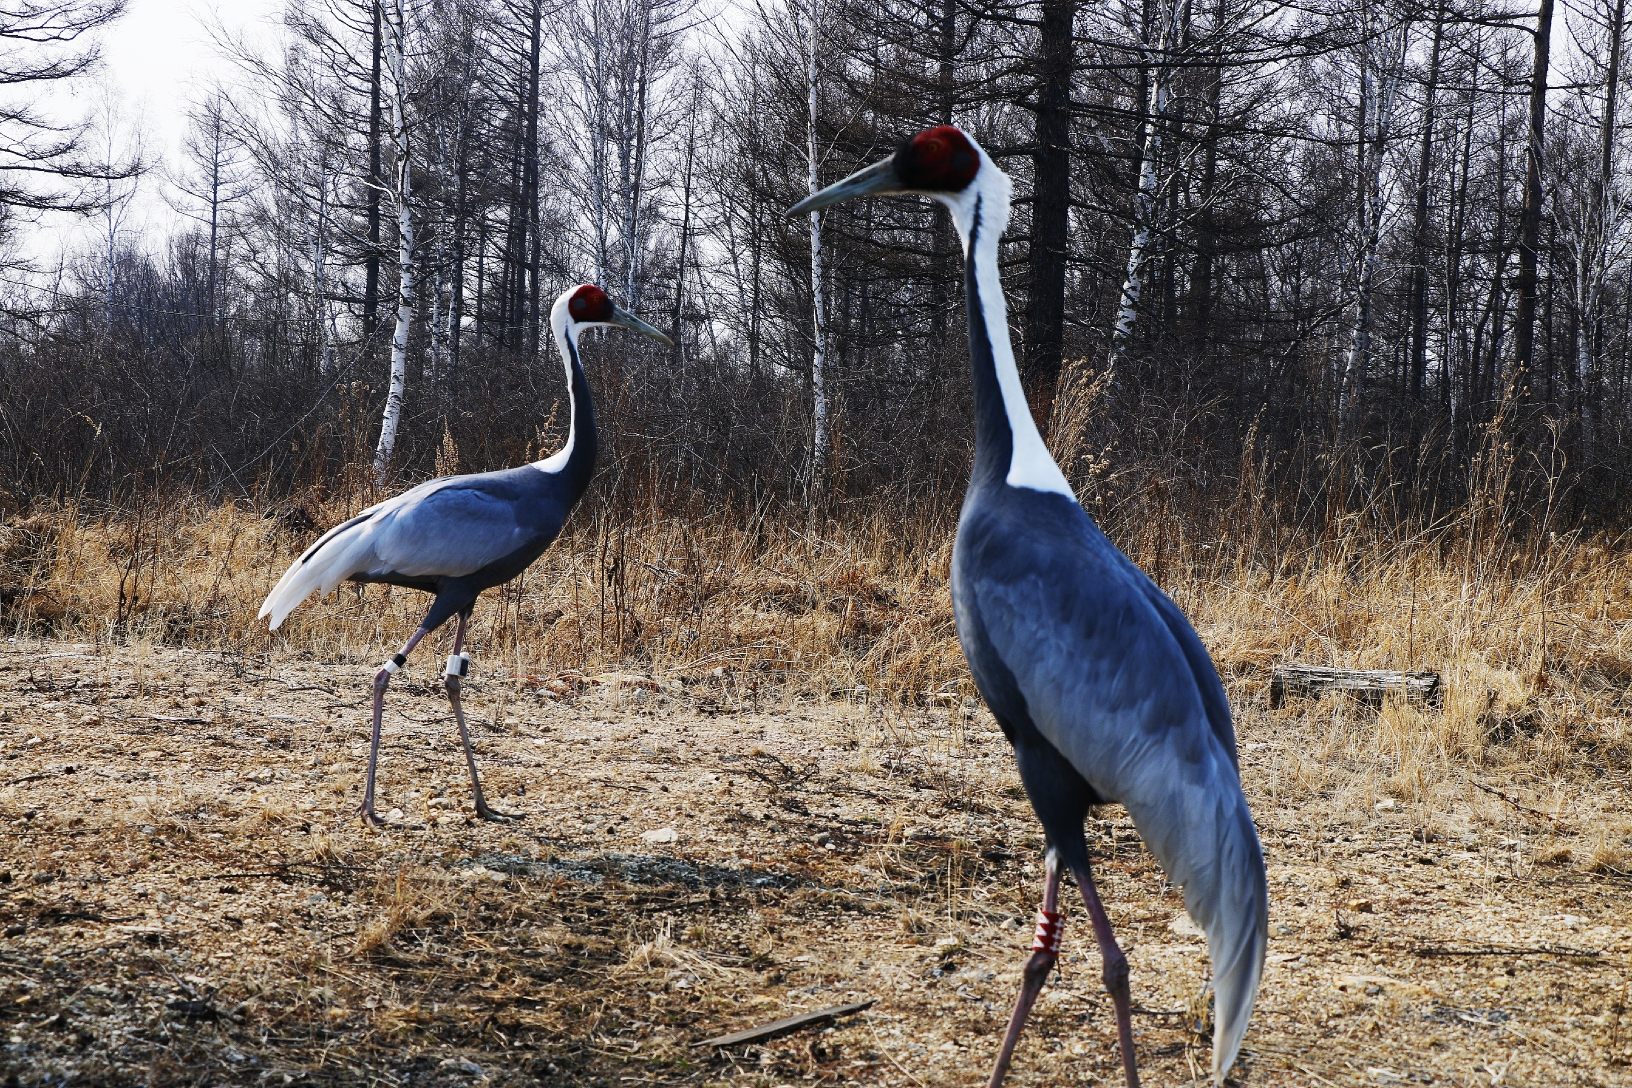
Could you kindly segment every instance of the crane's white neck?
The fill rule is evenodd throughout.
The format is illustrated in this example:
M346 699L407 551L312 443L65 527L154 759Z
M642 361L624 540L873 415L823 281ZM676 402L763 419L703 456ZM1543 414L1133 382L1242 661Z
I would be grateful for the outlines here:
M548 457L531 463L533 467L547 473L560 473L570 460L576 442L577 400L575 393L573 367L577 349L577 329L568 312L571 292L560 296L552 308L551 323L565 370L569 404L569 432L565 443L559 451Z
M973 235L974 239L973 261L980 306L992 352L995 371L1012 440L1011 464L1004 480L1009 486L1058 493L1076 500L1075 494L1045 445L1027 404L1013 353L998 263L999 240L1010 219L1011 179L993 163L982 147L975 145L982 162L973 182L957 194L935 194L951 210L967 260Z

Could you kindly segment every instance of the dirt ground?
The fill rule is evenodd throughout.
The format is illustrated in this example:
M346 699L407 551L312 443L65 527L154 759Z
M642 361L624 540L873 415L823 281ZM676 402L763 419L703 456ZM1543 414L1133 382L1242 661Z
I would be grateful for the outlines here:
M394 826L367 830L355 818L365 757L368 668L185 651L10 641L0 645L0 1064L7 1084L972 1085L983 1083L1014 993L1039 890L1041 840L1002 737L985 711L956 701L906 710L755 673L537 678L485 671L479 651L468 701L490 801L527 817L512 826L473 822L463 758L426 650L390 690L379 805ZM1263 988L1235 1080L1244 1086L1632 1084L1632 881L1613 864L1583 864L1603 834L1593 813L1626 810L1625 768L1545 779L1469 766L1430 802L1398 801L1379 788L1390 772L1333 746L1336 732L1367 728L1369 708L1303 703L1270 712L1259 683L1234 681L1246 784L1268 856L1272 937ZM1132 965L1139 1065L1150 1086L1204 1081L1209 1042L1192 1031L1206 960L1203 944L1120 809L1110 808L1091 836L1102 890ZM1121 1081L1109 1003L1080 905L1070 913L1062 962L1019 1049L1011 1085L1118 1085ZM865 1013L756 1045L716 1051L698 1041L807 1010L872 998Z

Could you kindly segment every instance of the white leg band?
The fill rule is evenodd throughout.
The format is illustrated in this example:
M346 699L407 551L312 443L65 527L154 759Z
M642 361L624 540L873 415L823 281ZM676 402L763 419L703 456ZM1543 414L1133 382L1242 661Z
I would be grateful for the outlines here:
M386 661L382 667L383 671L389 675L393 675L401 669L406 663L406 659L403 654L399 653Z
M470 664L470 657L467 651L456 655L451 655L447 661L444 675L451 677L464 677L468 675Z

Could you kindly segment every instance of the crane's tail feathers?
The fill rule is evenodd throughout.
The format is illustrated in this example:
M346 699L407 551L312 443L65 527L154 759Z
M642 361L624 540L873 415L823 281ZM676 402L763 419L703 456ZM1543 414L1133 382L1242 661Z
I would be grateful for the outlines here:
M1215 997L1213 1055L1214 1084L1221 1086L1241 1047L1261 977L1267 942L1267 886L1261 848L1244 798L1238 792L1233 799L1222 803L1217 828L1217 855L1209 879L1192 880L1185 886L1186 909L1207 934Z
M307 550L286 572L264 601L258 613L259 618L270 617L269 630L276 630L288 615L315 591L326 597L344 579L367 568L372 557L372 527L365 524L373 512L369 511L332 529Z

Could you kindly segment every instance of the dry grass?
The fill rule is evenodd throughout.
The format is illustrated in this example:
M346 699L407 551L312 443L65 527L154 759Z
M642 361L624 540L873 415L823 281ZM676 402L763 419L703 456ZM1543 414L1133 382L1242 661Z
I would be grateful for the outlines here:
M402 826L376 833L355 825L371 668L413 628L425 599L374 588L307 605L275 639L254 629L259 598L312 531L236 509L180 506L139 519L52 510L0 527L4 614L16 640L0 649L0 914L0 1018L11 1034L0 1063L28 1083L419 1083L706 1084L973 1084L982 1078L1013 991L1036 891L1038 837L1000 734L969 696L945 592L950 525L904 530L885 518L823 534L756 522L580 523L525 578L478 607L469 694L491 798L532 817L516 829L469 823L462 764L426 648L393 685L380 808L402 810ZM1624 904L1632 882L1632 559L1598 543L1562 538L1540 549L1471 546L1454 532L1383 540L1350 522L1314 546L1268 546L1260 536L1192 541L1170 524L1122 534L1132 553L1186 607L1218 661L1241 725L1244 780L1266 844L1273 906L1271 963L1241 1076L1247 1085L1621 1085L1632 1075L1632 929ZM1207 1055L1192 1031L1203 956L1130 825L1112 808L1096 826L1094 848L1114 919L1131 949L1142 1063L1151 1084L1188 1081ZM1118 1082L1111 1027L1086 929L1078 925L1015 1071L1015 1085ZM1267 708L1268 670L1278 661L1441 670L1448 684L1444 708L1328 701ZM854 995L883 999L864 1019L725 1056L697 1053L690 1041ZM346 514L339 504L305 512L322 524ZM672 845L638 837L663 826L679 831Z

